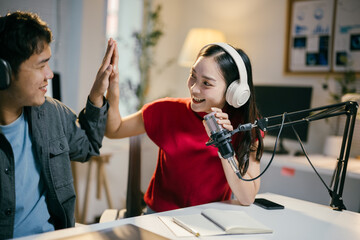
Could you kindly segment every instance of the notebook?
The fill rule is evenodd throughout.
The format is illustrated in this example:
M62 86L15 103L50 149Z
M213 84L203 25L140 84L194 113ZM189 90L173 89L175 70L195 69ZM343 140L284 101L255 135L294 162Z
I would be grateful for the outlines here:
M167 216L158 216L172 231L177 237L193 235L194 236L208 236L230 234L244 234L267 233L272 233L273 230L251 217L246 213L242 211L211 209L204 209L200 214L180 215L171 217ZM179 229L180 226L183 230Z

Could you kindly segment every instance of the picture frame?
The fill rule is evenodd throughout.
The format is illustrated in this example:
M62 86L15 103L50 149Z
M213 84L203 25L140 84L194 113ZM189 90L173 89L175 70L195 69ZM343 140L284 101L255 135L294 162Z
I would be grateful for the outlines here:
M342 72L351 70L355 72L360 73L360 6L360 1L356 0L336 0L336 18L334 22L334 36L333 53L333 57L332 70L335 72Z
M319 74L323 74L339 72L345 72L351 70L356 72L360 72L360 13L360 1L356 0L288 0L287 29L286 39L285 64L284 68L286 73Z

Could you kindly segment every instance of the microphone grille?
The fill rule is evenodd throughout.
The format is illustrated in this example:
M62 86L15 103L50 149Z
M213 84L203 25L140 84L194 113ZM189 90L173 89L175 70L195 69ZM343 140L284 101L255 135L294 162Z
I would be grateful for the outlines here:
M217 123L217 118L215 116L216 112L212 112L204 116L204 119L211 133L211 134L219 132L224 129Z

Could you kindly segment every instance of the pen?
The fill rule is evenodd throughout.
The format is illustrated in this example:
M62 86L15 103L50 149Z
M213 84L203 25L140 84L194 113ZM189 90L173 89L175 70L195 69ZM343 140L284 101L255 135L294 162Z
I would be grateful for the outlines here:
M178 219L177 220L174 216L173 218L173 221L180 226L189 232L197 237L201 236L199 235L201 234L190 227L188 226Z

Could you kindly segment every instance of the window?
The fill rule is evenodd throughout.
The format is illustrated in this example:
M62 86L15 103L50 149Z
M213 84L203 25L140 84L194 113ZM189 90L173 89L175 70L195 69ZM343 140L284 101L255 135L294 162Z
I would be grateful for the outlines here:
M143 0L134 0L130 1L124 0L107 0L107 19L106 34L107 39L111 37L118 42L119 58L119 65L120 103L119 108L123 117L137 111L138 100L135 93L138 84L140 80L140 76L137 64L135 53L136 42L133 34L141 29L142 19Z

